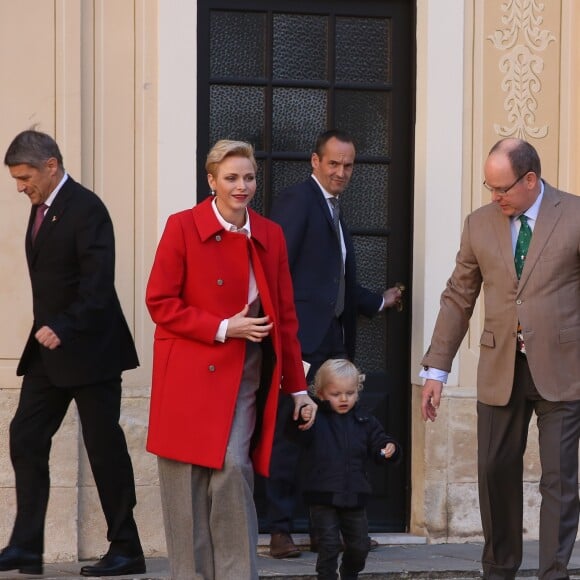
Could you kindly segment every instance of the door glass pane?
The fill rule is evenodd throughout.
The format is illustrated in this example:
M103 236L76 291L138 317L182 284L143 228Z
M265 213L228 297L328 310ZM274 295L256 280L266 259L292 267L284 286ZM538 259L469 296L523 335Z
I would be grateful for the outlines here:
M260 214L264 215L264 199L265 195L264 190L264 160L257 160L257 165L258 165L256 177L257 185L256 193L254 197L251 202L251 207Z
M253 144L256 149L264 149L264 89L257 87L223 86L210 86L210 141L212 145L219 139L237 139L245 140Z
M218 11L212 11L210 18L210 76L215 77L240 77L261 78L265 76L265 50L264 45L266 21L265 14Z
M284 88L275 88L273 92L272 121L272 149L276 151L290 151L301 152L310 151L317 134L325 130L327 114L327 92L323 90Z
M336 68L335 72L337 81L356 83L387 83L391 81L391 53L390 44L391 36L390 19L343 17L338 17L336 21Z
M388 206L389 176L389 165L355 163L354 171L348 188L341 198L341 206L344 210L345 219L350 230L372 229L377 230L387 230L389 221Z
M387 239L383 237L369 236L353 236L357 266L357 281L365 287L376 292L382 292L384 288L384 282L387 278ZM386 361L386 328L383 316L376 316L370 319L359 315L357 325L357 335L356 362L366 373L385 371Z
M356 347L355 362L359 368L364 369L365 373L386 373L385 362L387 350L386 330L385 321L383 316L376 316L371 319L359 315L357 323ZM375 398L377 394L367 391L367 396Z
M272 164L272 197L274 198L282 191L288 187L306 180L310 176L312 171L310 161L274 161ZM313 147L311 143L309 150Z
M358 155L390 156L391 118L391 92L341 90L336 92L335 100L336 106L336 125L351 134L356 142Z
M328 76L327 63L328 17L305 15L275 14L273 18L273 80L326 80Z

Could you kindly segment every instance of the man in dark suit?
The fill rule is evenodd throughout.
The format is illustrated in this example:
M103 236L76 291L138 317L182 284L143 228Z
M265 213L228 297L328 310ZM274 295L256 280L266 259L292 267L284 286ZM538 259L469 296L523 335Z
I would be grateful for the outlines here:
M137 353L114 287L115 248L112 222L104 205L95 194L74 181L65 171L58 145L49 135L31 129L17 135L7 150L4 161L16 182L18 191L28 196L32 205L26 236L25 247L32 289L34 322L17 370L23 380L19 403L10 427L10 450L16 483L17 513L9 544L0 554L0 571L18 569L23 573L41 574L43 569L44 527L49 491L49 455L52 437L59 427L72 400L76 403L82 427L84 441L108 527L109 551L99 562L80 569L83 576L112 576L145 572L145 563L133 512L136 501L133 471L124 435L119 423L121 395L121 371L138 366Z
M357 284L355 255L353 243L338 209L338 200L348 185L353 172L356 152L352 138L343 131L330 130L318 136L311 158L312 177L283 191L275 201L270 217L282 226L286 240L299 326L298 336L304 361L310 364L308 379L311 380L322 363L329 358L355 358L356 318L358 313L371 317L385 308L398 304L401 299L402 290L398 287L389 288L381 296ZM291 405L281 399L269 477L266 486L268 505L268 517L271 536L270 555L280 558L300 555L290 534L292 513L296 502L296 470L299 457L299 448L284 438L283 431Z
M426 379L422 395L423 419L436 420L443 384L466 331L480 290L484 288L485 318L480 343L477 388L478 475L480 506L485 543L482 558L485 579L514 579L522 560L523 462L531 416L535 411L539 433L539 450L542 469L540 523L539 578L546 580L569 579L567 567L577 534L579 514L578 483L578 444L580 433L580 198L554 188L541 179L540 159L534 147L522 140L510 138L498 142L491 150L484 166L485 186L492 194L492 202L474 211L466 219L454 271L441 297L441 306L429 348L422 361L421 375Z

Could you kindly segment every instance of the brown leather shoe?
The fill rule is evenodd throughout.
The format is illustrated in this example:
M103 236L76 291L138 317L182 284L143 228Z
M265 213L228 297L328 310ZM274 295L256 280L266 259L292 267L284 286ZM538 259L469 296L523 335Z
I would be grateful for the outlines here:
M294 543L290 534L283 532L276 532L271 534L270 549L270 553L271 557L279 559L284 558L292 558L300 556L300 551Z

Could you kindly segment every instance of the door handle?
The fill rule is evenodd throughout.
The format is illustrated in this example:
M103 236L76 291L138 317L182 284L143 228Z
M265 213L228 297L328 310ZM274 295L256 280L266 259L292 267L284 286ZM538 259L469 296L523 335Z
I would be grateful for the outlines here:
M396 281L395 285L401 292L401 296L396 305L397 312L402 312L404 308L403 295L406 289L406 287L403 283L397 282Z

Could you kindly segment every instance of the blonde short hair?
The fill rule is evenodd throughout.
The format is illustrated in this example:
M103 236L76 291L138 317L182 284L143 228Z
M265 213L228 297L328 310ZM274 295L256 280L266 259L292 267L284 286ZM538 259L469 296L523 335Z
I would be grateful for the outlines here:
M314 382L311 386L312 393L319 398L326 386L335 378L340 378L351 379L356 388L360 392L363 388L365 377L353 363L346 359L327 359L321 366L316 373L314 378Z
M208 153L205 166L206 172L216 178L218 168L225 158L232 156L244 157L250 160L254 168L254 171L257 171L257 163L254 154L253 146L249 143L243 141L225 140L218 140Z

